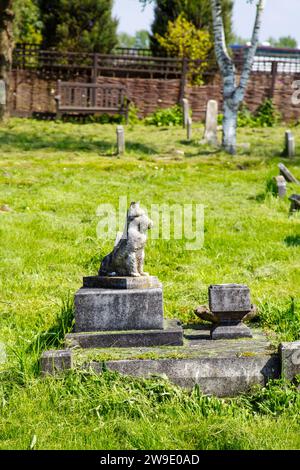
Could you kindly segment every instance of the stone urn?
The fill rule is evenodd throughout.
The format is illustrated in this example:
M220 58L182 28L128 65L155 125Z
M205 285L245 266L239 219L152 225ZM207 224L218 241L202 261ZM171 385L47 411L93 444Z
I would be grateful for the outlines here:
M209 288L209 308L212 315L213 323L211 330L211 339L231 339L252 337L252 331L243 322L243 320L253 309L250 298L250 291L247 286L236 284L222 284L218 285L211 285Z

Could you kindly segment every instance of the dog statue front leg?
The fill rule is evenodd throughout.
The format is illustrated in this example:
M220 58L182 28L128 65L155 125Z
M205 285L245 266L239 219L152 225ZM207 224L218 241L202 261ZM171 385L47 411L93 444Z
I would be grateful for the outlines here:
M136 253L131 253L128 257L128 266L129 276L136 277L140 277L140 273L138 271L138 267Z

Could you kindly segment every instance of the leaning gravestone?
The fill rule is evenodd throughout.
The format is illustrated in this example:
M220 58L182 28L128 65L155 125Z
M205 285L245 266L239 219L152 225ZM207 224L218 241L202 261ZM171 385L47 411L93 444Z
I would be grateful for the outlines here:
M156 277L150 276L144 272L144 249L147 238L146 232L153 226L152 222L138 203L132 203L127 213L126 227L122 236L116 244L111 253L104 257L100 267L98 276L84 277L83 286L75 295L75 332L66 336L68 342L84 347L134 347L172 345L183 345L183 333L182 328L176 320L166 321L163 316L163 301L162 286Z
M299 182L293 175L286 167L284 164L280 163L279 162L278 168L279 166L280 173L285 179L287 182L294 183L299 185L300 184Z
M117 133L117 154L120 155L124 154L125 152L125 137L124 130L123 126L119 125L118 127L117 125L116 135Z
M300 210L300 195L296 194L294 194L290 196L289 199L291 202L290 211L291 213L296 212Z
M285 133L285 146L284 155L288 157L294 157L295 155L295 140L293 135L291 131L289 130L288 129Z
M217 133L218 127L218 105L217 101L213 100L209 100L207 104L205 129L204 138L204 139L208 144L213 145L217 145L218 143Z

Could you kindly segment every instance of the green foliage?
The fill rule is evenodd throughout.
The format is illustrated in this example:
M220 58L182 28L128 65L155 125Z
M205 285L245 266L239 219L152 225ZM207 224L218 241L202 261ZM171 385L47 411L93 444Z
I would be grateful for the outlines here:
M133 35L127 34L129 33L122 32L118 34L118 47L131 48L137 48L148 49L150 44L150 40L148 31L146 30L139 30Z
M231 44L236 45L246 45L248 41L250 40L233 33L231 39Z
M40 12L37 4L37 0L14 0L13 5L15 17L14 24L14 42L25 42L37 44L41 43L42 39L42 35L41 33L43 25L40 16Z
M266 99L259 107L256 112L255 115L255 119L258 127L272 127L279 123L280 118L280 114L278 113L272 100L273 99Z
M279 337L286 341L293 341L294 339L299 337L300 325L300 302L293 298L289 299L291 300L278 304L274 304L271 302L263 303L259 306L260 316L260 322L263 326L269 328L271 324L273 329Z
M243 104L240 109L238 113L237 122L237 126L240 127L252 127L255 123L255 119L254 117L247 107Z
M170 108L159 109L145 119L144 121L146 125L153 125L158 127L169 126L175 126L182 125L183 121L183 117L182 106L176 105Z
M184 14L187 20L193 24L198 30L208 30L213 39L213 33L211 7L210 0L171 0L154 0L155 7L154 12L154 21L152 25L151 48L155 56L156 55L162 55L164 51L157 39L157 35L164 37L167 31L169 21L174 22L180 14ZM223 18L226 35L228 42L231 38L232 22L233 0L222 0L222 6Z
M190 64L189 71L189 77L192 82L199 85L203 84L203 74L207 69L209 65L207 60L212 50L213 46L210 35L207 31L198 29L190 22L185 18L183 13L181 13L174 22L169 21L167 31L165 36L155 35L158 42L168 56L183 58L187 58L191 60L198 60L202 62L198 65L194 64L195 65Z
M284 36L279 38L280 39L269 38L268 41L269 42L271 46L279 48L291 48L293 49L298 47L298 44L296 39L289 35L288 36Z
M56 48L65 51L110 53L117 43L117 37L116 32L118 21L112 18L112 8L113 4L112 0L38 0L43 24L43 48Z
M128 122L130 125L134 125L139 123L141 121L138 115L139 111L138 107L133 104L135 103L130 103L129 107L128 118Z
M266 182L266 195L269 194L276 197L278 193L277 186L276 181L275 183L274 177L269 177Z
M237 125L239 128L248 127L252 128L269 127L273 127L279 123L281 118L280 114L276 109L275 105L271 99L266 99L257 109L255 113L251 113L249 109L244 105L242 105L238 113L237 120ZM221 126L223 120L223 116L221 113L218 117L218 122Z
M267 386L262 388L256 387L252 394L244 397L241 401L246 408L249 408L250 413L277 417L283 414L285 414L291 417L291 419L299 419L300 415L300 396L298 388L299 380L296 379L295 383L286 382L283 380L278 380L270 381Z
M74 301L72 295L68 295L67 297L62 299L62 304L61 311L57 314L53 324L47 331L38 332L33 339L28 348L28 351L35 352L38 358L44 350L49 349L58 349L64 347L65 335L71 332L74 326Z

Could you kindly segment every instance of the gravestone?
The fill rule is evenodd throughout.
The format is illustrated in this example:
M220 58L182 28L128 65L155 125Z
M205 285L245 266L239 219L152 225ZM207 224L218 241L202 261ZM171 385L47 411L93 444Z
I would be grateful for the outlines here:
M284 155L288 157L294 157L295 155L295 140L293 135L291 131L289 130L288 129L285 133L285 146Z
M248 337L252 337L251 331L242 321L249 313L252 309L250 298L250 291L247 286L235 284L224 284L220 285L211 285L209 288L209 305L210 311L213 317L213 325L211 329L211 339L215 340L222 339L231 339Z
M299 185L300 184L299 182L293 175L286 167L284 164L280 163L279 162L278 168L279 166L280 173L285 179L287 182L294 183Z
M183 128L186 128L187 126L190 110L189 103L187 99L185 98L184 97L182 101L183 115Z
M279 351L281 358L281 370L282 378L289 380L294 380L295 376L300 374L300 341L293 342L287 342L281 343Z
M69 369L72 369L73 365L73 359L71 351L67 349L62 350L53 350L45 351L42 356L40 363L42 374L43 376L50 375L54 374L58 372L65 371Z
M192 119L189 117L187 121L187 140L190 141L191 141L192 137Z
M276 190L279 197L282 198L286 196L287 188L287 186L285 178L281 175L274 177L274 181L276 186Z
M119 125L117 128L116 132L117 134L117 154L120 155L124 154L125 152L125 135L123 126Z
M214 100L209 100L207 104L206 117L204 137L204 139L208 144L213 145L218 145L217 131L218 129L218 102Z
M147 238L147 232L154 225L145 212L138 203L131 203L127 213L126 225L123 233L116 243L111 253L103 258L99 271L98 276L90 276L83 279L83 287L75 294L75 333L67 335L67 340L73 344L85 345L82 347L137 347L161 345L183 345L183 335L182 328L177 321L168 322L164 320L163 311L163 297L162 286L156 277L150 276L144 272L144 250Z
M300 210L300 195L294 194L290 196L289 199L291 201L290 212L296 212Z

